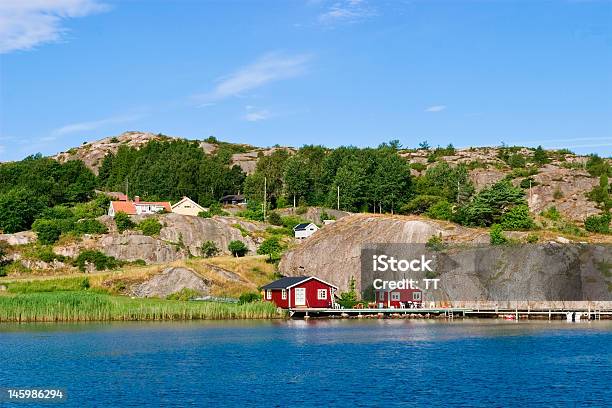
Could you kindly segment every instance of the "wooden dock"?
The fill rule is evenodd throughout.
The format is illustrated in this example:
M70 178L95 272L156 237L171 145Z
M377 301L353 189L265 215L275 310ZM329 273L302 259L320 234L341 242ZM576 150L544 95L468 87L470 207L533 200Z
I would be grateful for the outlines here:
M291 318L328 317L370 317L375 316L384 318L395 317L408 317L416 315L423 317L445 317L450 319L459 318L493 318L504 317L516 320L527 319L566 319L567 313L579 313L584 320L612 319L612 310L572 309L486 309L451 308L395 308L382 308L342 309L328 308L324 309L314 308L292 308L288 310Z

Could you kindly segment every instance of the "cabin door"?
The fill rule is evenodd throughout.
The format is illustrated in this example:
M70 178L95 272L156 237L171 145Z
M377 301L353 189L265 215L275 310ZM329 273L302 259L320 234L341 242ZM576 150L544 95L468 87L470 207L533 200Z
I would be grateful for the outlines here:
M304 288L296 288L295 291L295 306L306 306L306 289Z

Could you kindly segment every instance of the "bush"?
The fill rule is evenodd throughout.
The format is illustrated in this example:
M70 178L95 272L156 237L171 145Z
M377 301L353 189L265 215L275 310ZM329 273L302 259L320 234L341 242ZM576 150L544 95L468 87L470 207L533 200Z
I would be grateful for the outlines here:
M252 292L248 292L240 295L238 304L242 305L243 304L255 302L261 300L261 295L260 293Z
M541 145L535 149L533 157L533 160L536 164L541 165L548 163L551 160L549 160L547 152L543 149Z
M533 233L530 234L529 233L526 239L526 242L529 243L536 243L539 241L539 237L537 234Z
M50 263L56 260L63 262L68 258L62 255L56 254L51 246L43 245L37 245L27 249L23 253L24 258L39 260L48 263Z
M39 219L34 222L32 226L33 230L37 233L38 241L39 243L47 245L48 244L54 244L59 238L62 232L61 226L58 220Z
M553 207L550 207L546 210L541 212L540 215L544 217L553 221L557 221L561 219L561 215L558 210L555 206L551 206Z
M609 212L600 216L593 215L586 218L584 222L584 226L587 231L592 232L606 234L610 233L610 223L612 219L612 216Z
M96 250L86 250L82 251L74 261L74 265L78 267L80 271L84 272L87 264L93 264L96 270L114 269L120 267L123 263L112 256L108 256L101 252Z
M493 224L490 229L490 243L493 245L502 245L506 243L507 243L507 238L504 236L502 227L498 224Z
M427 167L425 164L417 162L415 162L410 164L410 167L415 170L419 172L421 172L427 169Z
M276 212L271 212L268 216L268 220L267 220L270 224L278 226L282 226L283 225L283 221L281 216Z
M306 206L300 205L296 210L296 214L301 215L305 214L307 212L308 208Z
M215 202L210 205L209 210L210 214L214 216L215 215L221 215L219 216L229 215L229 213L223 210L221 204L216 202Z
M162 228L161 223L157 219L153 218L146 218L138 224L138 229L142 231L144 235L151 236L155 236L159 235Z
M529 177L522 179L519 185L519 186L524 189L528 189L537 185L539 184L531 177Z
M453 215L452 206L447 200L441 200L429 207L426 213L429 217L436 219L443 220L448 220L452 219Z
M587 161L586 165L586 169L592 176L597 177L605 174L609 176L612 175L612 169L608 163L603 159L597 155L593 154L595 155L590 155Z
M211 212L209 211L200 211L198 214L199 217L204 218L211 218L213 216Z
M220 251L215 242L211 240L207 240L202 244L201 249L202 255L206 258L208 258L216 256Z
M128 215L124 212L120 212L116 213L114 218L117 228L120 233L124 232L126 230L133 229L135 226L135 224Z
M501 217L501 227L505 230L527 230L532 229L536 226L530 215L529 210L527 205L517 205L512 208Z
M510 156L508 160L508 165L512 168L524 168L526 165L526 161L524 157L520 154L517 153Z
M188 301L201 295L202 294L198 291L190 288L184 288L179 291L175 293L168 295L165 299L169 300Z
M94 219L85 219L77 222L74 227L74 231L80 234L104 234L108 232L108 228L103 224L99 221Z
M248 251L248 249L244 242L238 240L234 240L230 242L228 246L228 250L236 257L241 257L245 255Z
M320 221L322 222L326 220L336 220L336 217L332 215L327 213L326 211L322 211L320 215Z
M349 292L343 292L340 296L338 302L342 307L346 308L350 308L354 307L358 303L357 298L356 285L355 278L351 276L349 280Z
M446 248L446 245L443 240L441 236L436 235L432 235L428 240L426 244L425 247L434 251L440 251Z

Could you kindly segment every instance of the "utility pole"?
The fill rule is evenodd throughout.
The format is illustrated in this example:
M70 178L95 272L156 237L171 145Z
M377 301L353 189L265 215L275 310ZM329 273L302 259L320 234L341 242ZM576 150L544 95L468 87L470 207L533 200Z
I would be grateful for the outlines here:
M337 189L337 210L340 210L340 188L338 184Z
M126 178L126 196L128 202L129 200L129 180L130 179Z
M263 215L263 219L265 223L266 217L267 197L267 177L264 177L264 192Z

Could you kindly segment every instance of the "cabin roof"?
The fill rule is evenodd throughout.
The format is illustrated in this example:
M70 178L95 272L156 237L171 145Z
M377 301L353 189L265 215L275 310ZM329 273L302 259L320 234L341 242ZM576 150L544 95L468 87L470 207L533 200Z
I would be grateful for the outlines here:
M295 231L301 231L305 230L308 226L313 225L315 224L309 223L301 223L297 225L292 229Z
M268 284L262 287L263 290L274 289L288 289L295 286L312 279L314 279L331 287L338 289L335 285L330 284L316 277L298 276L300 277L284 277Z

